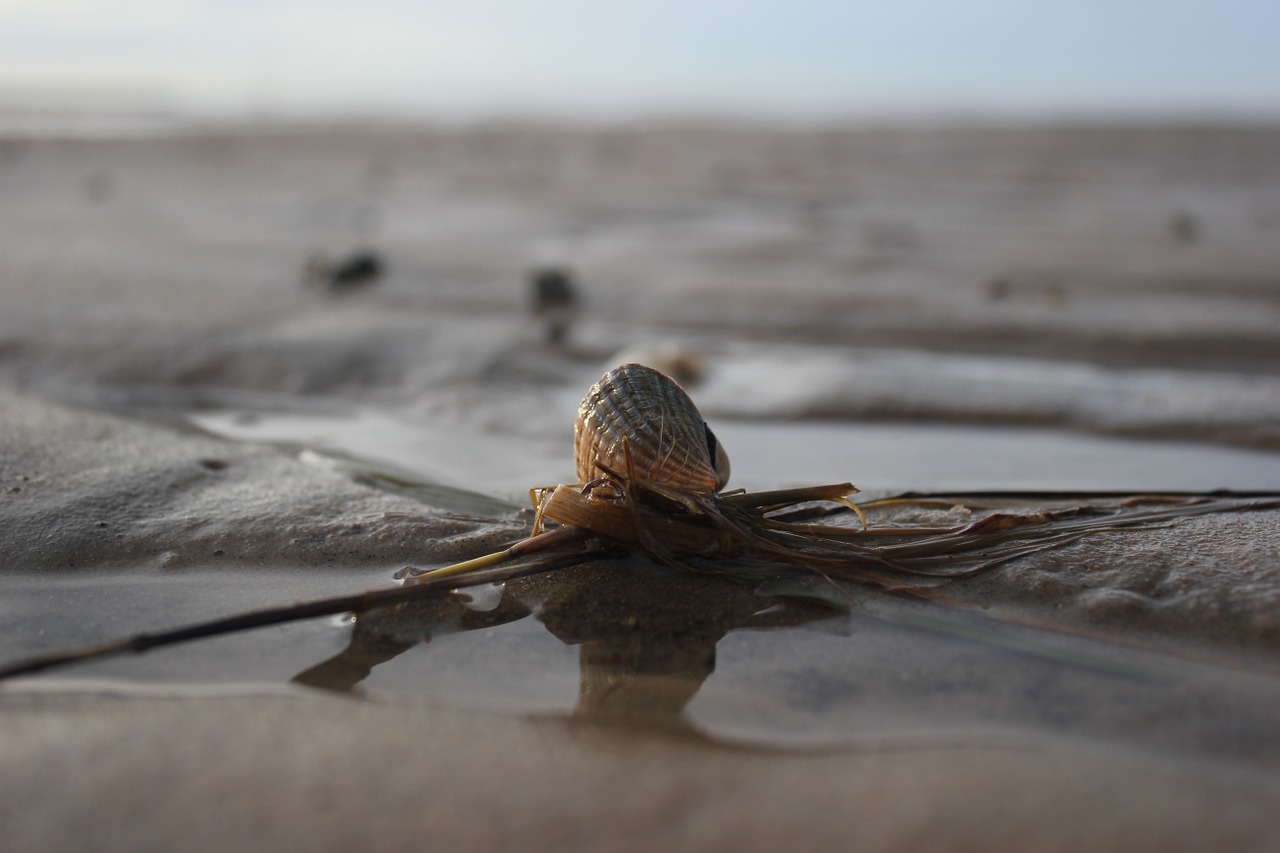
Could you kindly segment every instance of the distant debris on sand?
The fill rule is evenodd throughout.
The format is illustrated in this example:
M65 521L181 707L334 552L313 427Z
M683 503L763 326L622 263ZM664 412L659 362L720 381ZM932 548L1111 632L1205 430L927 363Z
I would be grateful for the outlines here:
M580 306L578 289L571 271L561 266L545 266L532 269L528 276L532 313L545 324L546 338L549 343L557 345L564 343L567 338L570 325L576 317Z
M333 292L354 290L371 285L385 274L387 265L379 253L367 249L354 251L343 257L334 259L321 252L314 253L307 259L304 272L305 281L309 284L322 286Z
M700 384L707 373L704 359L700 352L693 348L676 343L667 342L629 347L615 353L608 361L609 367L630 363L638 363L658 370L668 375L686 389Z
M1171 215L1166 222L1166 228L1171 238L1180 245L1186 245L1194 243L1198 240L1201 232L1200 220L1193 214L1184 210L1180 210Z

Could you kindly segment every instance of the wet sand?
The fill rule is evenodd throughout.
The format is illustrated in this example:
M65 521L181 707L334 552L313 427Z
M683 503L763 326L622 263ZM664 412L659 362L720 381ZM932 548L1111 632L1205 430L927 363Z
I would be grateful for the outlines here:
M1280 133L1267 128L788 130L754 127L637 130L490 126L470 129L217 130L120 139L7 139L0 154L0 408L8 655L29 654L287 600L389 585L396 569L479 554L522 533L521 489L570 479L569 421L580 394L624 349L661 361L673 349L696 356L693 396L739 442L733 466L753 489L808 481L821 462L805 461L803 446L836 456L821 473L881 491L1013 478L1021 488L1121 488L1263 488L1280 441L1280 201ZM1272 510L1209 517L1065 547L952 586L957 599L1104 638L1062 641L927 618L869 595L849 615L816 617L751 597L720 633L705 607L673 615L662 654L633 661L590 628L593 607L606 627L659 613L663 596L737 602L728 588L692 593L667 577L635 590L588 569L551 588L513 586L493 611L478 604L369 635L333 621L0 687L0 847L19 849L163 849L408 846L771 849L785 843L895 849L1272 849L1280 839L1274 771L1280 734L1266 716L1280 684L1280 530ZM574 267L587 297L567 347L548 346L526 307L525 272L550 260ZM840 454L840 423L937 425L939 475L884 458ZM307 253L370 245L386 256L389 274L365 290L328 294L299 281ZM1053 429L1149 442L1097 475ZM945 427L1007 430L1009 465L945 468L947 453L988 453ZM357 692L286 683L333 660ZM391 488L367 472L394 465L431 489ZM589 701L595 689L635 704L639 715ZM762 630L756 610L795 619ZM333 423L364 411L345 439ZM1143 678L1179 674L1144 693Z
M813 755L728 749L645 731L544 719L465 713L440 706L277 695L210 697L124 696L87 691L71 696L32 691L5 697L3 753L6 846L13 849L98 850L205 849L210 847L410 850L420 848L646 850L658 845L715 850L771 850L794 844L949 850L1200 849L1222 845L1241 850L1266 850L1276 842L1276 792L1251 780L1206 780L1201 773L1115 754L954 744Z

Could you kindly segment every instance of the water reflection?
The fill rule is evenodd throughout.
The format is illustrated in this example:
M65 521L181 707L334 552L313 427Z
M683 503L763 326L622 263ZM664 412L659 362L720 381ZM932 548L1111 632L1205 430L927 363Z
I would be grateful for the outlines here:
M1280 700L1280 675L1269 660L1201 650L1187 656L1167 644L1109 640L1024 624L991 611L944 606L868 592L854 598L848 615L808 601L768 594L724 577L677 572L635 559L583 566L373 612L357 620L344 651L296 675L293 682L334 691L358 691L379 667L413 648L453 633L478 631L497 640L502 660L465 654L458 646L417 651L433 658L431 672L447 681L460 667L515 709L530 707L528 688L512 682L522 676L555 679L554 661L532 655L519 662L539 626L559 642L577 649L577 692L571 705L574 718L636 724L723 742L807 746L984 738L1065 738L1079 744L1111 744L1270 769L1280 760L1274 710ZM371 680L395 690L457 698L458 684L413 681L391 666ZM466 646L486 645L477 635Z
M581 566L546 577L520 579L490 592L462 591L434 601L410 603L370 613L357 620L348 645L341 653L295 676L293 682L334 691L352 691L380 665L418 645L445 634L494 628L532 615L558 640L579 649L579 691L573 716L636 723L667 728L688 728L683 711L716 667L716 645L732 631L781 629L839 616L828 607L791 598L757 594L752 587L722 577L674 571L637 560L619 564Z

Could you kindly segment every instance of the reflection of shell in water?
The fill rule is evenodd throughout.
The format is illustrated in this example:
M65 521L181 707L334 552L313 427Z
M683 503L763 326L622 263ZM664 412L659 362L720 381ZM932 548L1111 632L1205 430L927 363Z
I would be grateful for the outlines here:
M575 426L575 461L578 481L586 483L603 475L597 463L625 476L656 482L677 489L710 494L722 489L730 476L728 458L689 397L674 381L662 373L639 364L626 364L608 372L590 389L581 404Z

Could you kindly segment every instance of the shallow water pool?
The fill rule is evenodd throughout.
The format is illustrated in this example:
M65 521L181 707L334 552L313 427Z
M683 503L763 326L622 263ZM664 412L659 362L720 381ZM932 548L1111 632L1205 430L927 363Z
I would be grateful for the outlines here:
M733 463L731 486L753 490L849 480L867 492L988 490L1149 491L1280 490L1280 453L1185 442L1140 440L1099 436L1058 429L929 425L908 423L774 423L718 421L711 424ZM529 487L569 481L572 477L572 435L567 428L563 436L491 436L461 427L442 429L383 412L361 410L348 415L211 411L191 416L196 425L215 434L239 440L307 446L396 467L430 482L503 495L523 501Z

